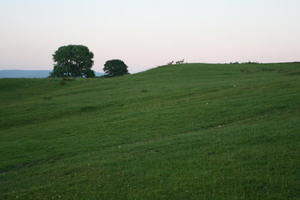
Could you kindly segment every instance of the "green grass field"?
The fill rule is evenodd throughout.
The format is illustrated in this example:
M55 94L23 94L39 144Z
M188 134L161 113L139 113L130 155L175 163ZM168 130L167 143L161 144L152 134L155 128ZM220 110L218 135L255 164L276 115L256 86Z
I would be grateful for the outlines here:
M61 84L59 79L0 79L0 199L45 199L112 200L116 199L129 200L158 200L162 199L181 200L239 200L243 199L258 200L300 200L300 63L283 63L279 64L188 64L159 67L145 72L116 78L78 79Z

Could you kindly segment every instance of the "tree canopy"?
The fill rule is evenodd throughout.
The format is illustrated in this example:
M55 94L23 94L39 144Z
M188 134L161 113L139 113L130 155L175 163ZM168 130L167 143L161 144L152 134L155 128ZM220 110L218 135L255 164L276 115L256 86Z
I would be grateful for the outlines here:
M106 76L111 77L118 76L126 74L128 74L128 69L127 71L128 66L121 60L117 59L113 59L106 62L103 69L106 74Z
M53 77L87 77L87 78L91 77L95 77L95 72L91 69L94 63L93 59L94 55L91 51L89 51L88 47L81 45L66 45L68 46L63 46L58 49L54 54L53 57L54 62L54 67L53 71L50 76Z

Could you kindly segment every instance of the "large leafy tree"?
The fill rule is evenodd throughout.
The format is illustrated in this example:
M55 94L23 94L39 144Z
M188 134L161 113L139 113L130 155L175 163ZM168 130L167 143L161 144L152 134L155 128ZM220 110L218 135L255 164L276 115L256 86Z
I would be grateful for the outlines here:
M93 60L94 54L90 51L89 51L88 47L81 45L70 45L66 46L62 46L54 53L53 57L54 62L54 68L52 74L51 72L51 77L94 77L95 75L94 71L91 69L93 65L94 61Z
M126 74L128 74L128 68L126 64L121 60L117 59L113 59L106 62L103 69L106 74L106 76L111 77L118 76Z

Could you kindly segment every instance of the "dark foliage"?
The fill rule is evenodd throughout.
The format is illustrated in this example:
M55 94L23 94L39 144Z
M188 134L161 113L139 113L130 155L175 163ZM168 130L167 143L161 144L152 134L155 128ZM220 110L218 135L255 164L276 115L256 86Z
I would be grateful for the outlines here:
M249 61L244 63L242 64L260 64L257 62Z
M257 62L250 61L246 62L241 62L243 63L237 62L231 62L228 64L260 64Z
M111 77L118 76L126 74L128 74L127 66L122 60L114 59L115 60L110 60L106 62L103 69L106 74L107 77Z
M62 46L54 53L53 58L54 62L55 62L53 71L50 75L50 77L87 77L85 78L95 77L95 73L94 72L91 68L92 67L94 62L93 59L93 53L89 51L89 50L86 46L80 45L70 45L66 46Z

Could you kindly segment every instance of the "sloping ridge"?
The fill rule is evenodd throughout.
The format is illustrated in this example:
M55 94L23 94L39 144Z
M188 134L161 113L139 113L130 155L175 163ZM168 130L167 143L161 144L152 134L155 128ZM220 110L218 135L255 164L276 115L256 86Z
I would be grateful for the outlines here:
M300 63L282 63L274 64L188 64L164 66L136 74L113 78L77 79L60 84L60 79L0 79L0 174L0 199L32 198L37 199L180 199L293 199L299 198L298 187L299 146L300 112Z

